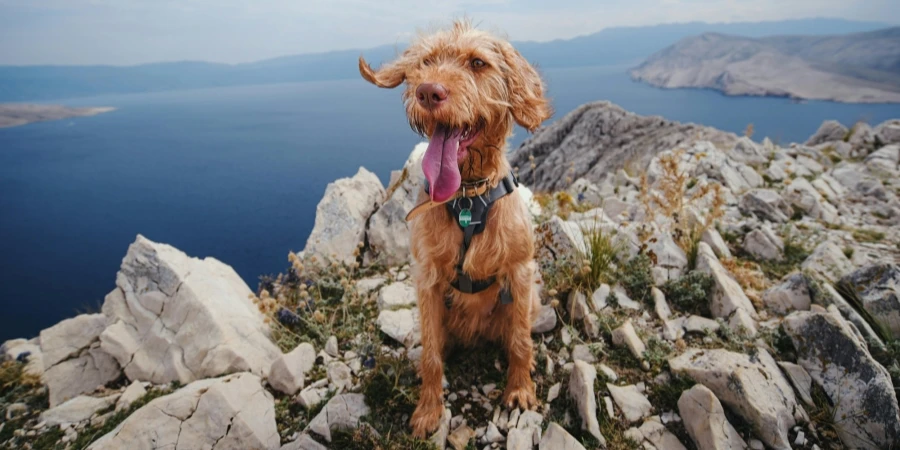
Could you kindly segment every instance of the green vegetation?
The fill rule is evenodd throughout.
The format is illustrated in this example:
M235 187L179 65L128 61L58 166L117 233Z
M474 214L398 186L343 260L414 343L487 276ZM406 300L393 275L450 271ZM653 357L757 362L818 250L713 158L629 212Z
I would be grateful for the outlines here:
M651 257L643 253L641 253L620 265L618 272L618 280L627 293L633 300L647 304L652 304L651 288L655 285L651 272L652 264Z
M597 289L602 283L610 283L614 278L617 262L625 250L625 242L613 232L604 231L601 227L596 225L591 228L583 231L587 254L582 256L587 263L582 270L583 274L580 284L590 291Z
M873 230L867 229L854 229L852 232L852 236L856 241L861 242L871 243L880 242L886 237L885 233Z
M687 314L691 314L709 317L711 314L709 307L709 294L713 285L713 280L711 276L705 273L694 270L677 279L668 281L663 285L661 289L665 295L668 303L673 306L678 310Z

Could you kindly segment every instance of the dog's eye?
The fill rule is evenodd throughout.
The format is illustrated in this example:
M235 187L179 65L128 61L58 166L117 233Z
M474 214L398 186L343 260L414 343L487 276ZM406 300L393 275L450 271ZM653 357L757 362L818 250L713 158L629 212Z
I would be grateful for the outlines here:
M471 66L474 68L481 68L485 66L486 64L483 60L476 58L471 61Z
M430 66L432 62L430 58L425 58L427 59L424 59L422 63L423 63L424 66Z

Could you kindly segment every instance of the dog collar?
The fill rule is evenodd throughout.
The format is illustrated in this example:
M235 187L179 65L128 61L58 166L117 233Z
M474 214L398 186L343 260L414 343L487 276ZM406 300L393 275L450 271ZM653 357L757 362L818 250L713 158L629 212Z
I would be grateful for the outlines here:
M457 192L447 200L443 202L435 202L429 198L414 207L407 215L405 220L410 221L419 215L433 208L450 202L454 202L460 199L467 198L471 200L477 198L481 198L491 189L488 177L480 180L469 182L463 182ZM498 183L498 187L505 184L512 175L509 175ZM427 180L424 180L424 191L429 194L429 184ZM519 184L516 179L515 185Z

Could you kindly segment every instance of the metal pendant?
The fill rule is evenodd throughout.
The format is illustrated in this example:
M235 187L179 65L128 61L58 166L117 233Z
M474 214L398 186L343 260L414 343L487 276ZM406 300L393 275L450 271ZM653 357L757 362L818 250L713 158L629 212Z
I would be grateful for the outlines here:
M466 208L461 210L458 217L458 221L461 227L465 228L465 227L469 226L470 222L471 222L472 216L470 209Z

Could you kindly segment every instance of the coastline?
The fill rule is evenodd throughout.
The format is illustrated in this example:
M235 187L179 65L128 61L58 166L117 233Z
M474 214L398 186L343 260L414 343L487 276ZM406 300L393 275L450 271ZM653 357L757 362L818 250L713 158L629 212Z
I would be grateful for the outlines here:
M97 115L115 110L117 108L111 107L80 107L76 108L59 105L49 105L12 103L10 104L0 104L0 128L5 128L26 125L31 123L64 119L76 117L85 117Z

